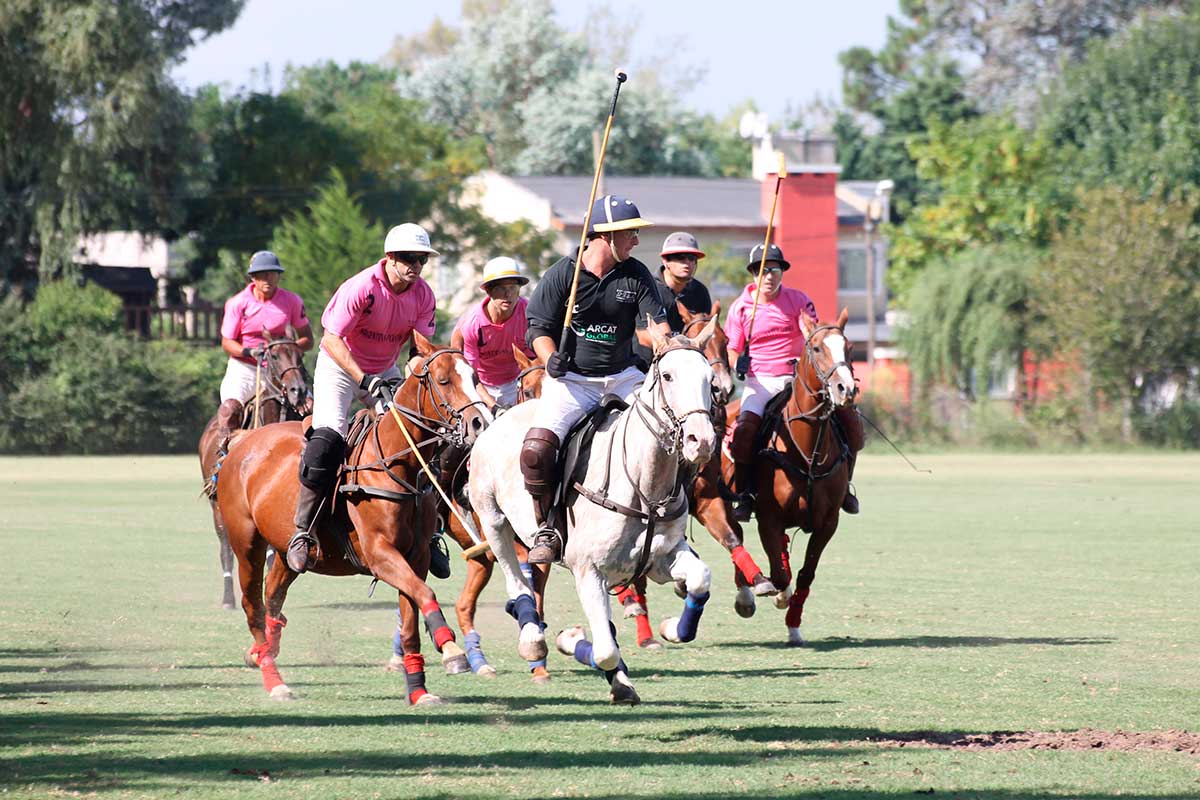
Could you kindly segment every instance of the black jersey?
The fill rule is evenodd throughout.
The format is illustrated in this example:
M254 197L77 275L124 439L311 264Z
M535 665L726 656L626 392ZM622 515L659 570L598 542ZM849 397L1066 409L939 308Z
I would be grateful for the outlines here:
M620 263L602 278L597 278L585 269L580 270L571 327L574 334L568 340L566 352L571 355L579 373L588 376L608 376L619 372L634 364L633 344L638 320L648 314L656 323L666 319L666 312L653 279L645 265L636 259L630 258ZM565 256L549 268L539 281L527 308L528 327L527 340L530 345L540 336L549 336L558 344L561 336L574 268L574 259Z
M709 314L712 308L711 296L705 285L693 277L680 293L675 293L665 282L661 275L654 281L666 311L666 318L672 333L683 333L684 324L675 301L679 301L691 314ZM650 349L635 343L635 351L648 362L653 358ZM637 327L642 330L646 327L645 319L639 318Z

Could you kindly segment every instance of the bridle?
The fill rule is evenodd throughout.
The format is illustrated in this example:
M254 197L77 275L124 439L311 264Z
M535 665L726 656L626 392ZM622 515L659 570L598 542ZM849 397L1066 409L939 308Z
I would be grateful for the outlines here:
M301 356L298 352L296 363L280 369L270 356L272 350L278 347L298 346L294 339L277 339L264 344L264 354L262 362L265 367L265 379L263 389L258 398L259 402L274 401L279 402L286 412L293 412L298 420L301 416L300 409L293 405L288 398L284 382L289 373L295 371L299 372L307 394L310 390L310 378Z
M816 360L821 350L815 342L818 333L825 331L836 331L842 334L842 328L833 324L822 324L810 331L806 341L803 356L797 364L793 385L803 388L806 394L818 402L812 412L802 412L787 418L786 422L801 419L809 421L824 421L833 413L834 407L831 401L832 394L829 385L830 379L840 367L847 367L853 377L853 365L845 360L835 361L825 370L818 369ZM810 387L806 381L801 380L803 374L806 374L809 366L817 377L821 387L815 390Z
M711 417L715 428L723 431L726 423L725 417L726 409L729 399L729 392L720 386L714 381L711 387L713 402ZM692 332L695 326L704 326L714 319L716 315L710 314L700 314L695 316L688 322L684 324L682 335L693 338ZM713 368L719 365L724 366L727 371L730 369L725 352L715 357L707 359L708 365Z
M535 363L521 370L517 378L518 391L520 395L518 402L534 399L531 389L526 389L525 384L525 378L529 375L536 372L545 370L545 364Z
M648 388L656 402L648 403L643 399L641 391L635 394L633 407L647 426L659 433L660 441L664 441L664 451L682 461L683 425L687 418L693 415L700 414L712 418L712 404L707 408L696 408L678 415L667 401L660 364L661 359L669 353L680 351L690 351L705 356L704 352L698 347L680 340L680 337L673 337L669 346L655 354L650 366L649 384ZM668 437L664 438L662 433L667 433Z

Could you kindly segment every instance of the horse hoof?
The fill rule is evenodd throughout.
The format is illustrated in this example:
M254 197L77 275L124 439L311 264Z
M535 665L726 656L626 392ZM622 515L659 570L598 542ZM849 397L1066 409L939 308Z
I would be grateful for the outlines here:
M640 698L627 676L623 672L618 672L614 677L611 685L610 698L612 704L617 705L627 705L634 706L640 703Z
M443 657L443 666L446 674L452 675L465 673L471 671L470 665L465 655L454 655L449 657Z
M790 647L801 647L805 646L806 642L799 627L792 627L788 626L788 632L787 645Z
M624 610L623 614L626 619L647 615L647 612L645 608L642 604L635 601L631 601L623 606Z
M560 653L569 657L573 657L577 643L585 638L585 630L580 626L570 626L559 632L555 639L556 647Z
M404 660L402 655L393 654L387 663L384 668L386 672L395 673L401 673L405 672L404 665Z
M753 617L756 611L756 607L755 596L748 586L739 588L735 597L734 608L736 613L741 617L747 619Z
M247 667L256 669L259 668L258 656L253 647L248 649L244 654L244 663Z
M483 664L475 674L481 677L490 679L497 677L497 671L491 664Z
M681 599L686 599L687 595L687 591L686 582L682 580L679 580L674 582L674 593Z
M779 590L770 580L760 573L755 580L753 584L753 594L757 596L773 596L778 594Z
M678 637L677 628L679 621L677 617L671 617L663 620L660 626L659 632L661 637L667 641L675 643L681 643L681 639Z
M538 666L531 671L531 678L533 683L540 685L548 684L551 680L551 676L546 667Z
M545 658L548 653L544 635L539 625L531 622L525 624L521 630L518 647L518 653L525 661L539 661Z
M224 610L231 611L235 609L235 603L232 601L226 601L222 603L222 609Z
M436 705L440 705L445 702L438 696L430 693L422 694L415 702L414 705L419 706Z
M638 647L648 650L659 650L663 649L663 644L651 636L638 642Z
M777 608L782 610L788 608L789 603L792 596L792 590L789 588L778 593L774 598L774 603Z
M279 684L270 690L269 696L272 700L283 701L290 701L295 699L295 696L289 687L285 684Z

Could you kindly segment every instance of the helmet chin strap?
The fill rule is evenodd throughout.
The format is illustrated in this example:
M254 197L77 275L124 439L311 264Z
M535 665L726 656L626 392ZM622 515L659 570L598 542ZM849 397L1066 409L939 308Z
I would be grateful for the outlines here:
M621 260L618 253L615 242L615 232L609 234L609 237L607 241L609 249L613 257L615 263L619 264Z

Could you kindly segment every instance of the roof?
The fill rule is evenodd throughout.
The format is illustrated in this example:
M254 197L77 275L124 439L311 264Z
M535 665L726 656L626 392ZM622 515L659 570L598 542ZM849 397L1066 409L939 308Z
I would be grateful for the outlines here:
M762 184L757 180L738 178L708 178L665 176L606 176L603 188L605 193L622 195L635 201L643 215L661 227L731 227L760 228L767 222L761 210ZM586 215L585 203L591 189L592 176L508 176L512 182L549 202L554 216L563 221L581 223ZM838 198L837 211L840 224L861 224L863 215L853 207ZM875 182L856 181L850 183L868 185L873 193Z
M155 294L157 287L157 283L148 267L121 267L89 264L85 264L80 267L83 277L110 291L122 296L137 294Z

